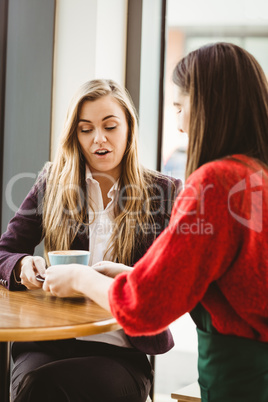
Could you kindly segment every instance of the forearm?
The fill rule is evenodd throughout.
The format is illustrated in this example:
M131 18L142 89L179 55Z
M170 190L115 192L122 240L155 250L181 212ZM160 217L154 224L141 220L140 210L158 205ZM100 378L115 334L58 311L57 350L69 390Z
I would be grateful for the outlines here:
M47 269L45 275L45 281L43 285L43 290L50 292L53 295L59 297L71 297L78 294L89 298L110 312L110 308L108 298L108 291L114 280L111 278L97 272L90 267L76 264L68 264L66 265L62 265L52 266Z
M24 257L17 262L13 270L13 285L16 287L21 286L21 277L20 279L21 267L23 258L26 258Z
M28 195L13 219L9 223L6 231L2 236L0 242L0 280L4 280L4 286L11 290L24 289L24 286L16 284L14 273L16 273L16 280L20 282L20 265L19 261L25 256L33 254L35 246L41 241L42 233L42 228L41 217L37 213L37 200L35 188L33 188Z
M14 277L16 282L21 282L20 277L22 262L22 260L26 257L24 257L20 259L16 264L14 268Z
M110 311L110 307L108 297L108 292L109 288L113 282L113 279L97 272L95 270L86 268L81 274L77 275L76 284L76 291L85 295L108 311Z
M12 290L23 290L24 286L21 285L20 276L20 271L21 261L26 255L20 254L4 252L0 251L1 256L0 259L0 283L4 285L7 289Z

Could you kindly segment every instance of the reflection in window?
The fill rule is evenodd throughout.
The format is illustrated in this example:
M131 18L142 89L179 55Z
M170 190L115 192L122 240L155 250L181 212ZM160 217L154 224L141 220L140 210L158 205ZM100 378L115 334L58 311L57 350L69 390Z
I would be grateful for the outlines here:
M253 3L243 0L227 0L220 2L192 0L188 2L181 0L168 0L167 26L165 87L162 152L162 172L184 180L188 135L177 132L176 114L173 105L173 95L172 72L178 60L191 51L205 44L222 41L235 43L252 53L261 65L268 77L268 2L261 0L257 0ZM215 2L218 6L214 8Z

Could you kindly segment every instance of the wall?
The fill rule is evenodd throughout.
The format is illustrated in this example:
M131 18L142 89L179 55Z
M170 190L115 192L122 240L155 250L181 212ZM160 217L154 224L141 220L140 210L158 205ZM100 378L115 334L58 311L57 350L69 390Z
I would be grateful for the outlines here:
M36 175L46 161L53 157L70 99L80 84L87 80L99 77L112 78L124 85L125 79L127 0L9 0L7 47L7 68L6 81L3 165L2 220L1 231L5 231L8 223L18 208L36 179ZM41 249L36 252L41 253Z
M221 25L228 26L228 25L241 26L245 29L248 26L252 25L267 26L268 20L268 4L267 0L235 0L237 1L229 0L222 1L206 0L201 1L199 0L191 0L187 1L179 0L168 0L168 13L167 17L169 22L169 26L185 26L189 25L194 26L204 26L206 27L211 25L216 27Z
M96 78L111 78L124 85L125 79L126 37L127 9L127 0L57 0L55 38L54 73L52 112L52 133L51 156L53 160L66 114L69 102L79 86L86 81Z
M36 178L36 174L49 157L50 131L50 116L53 52L54 16L54 0L10 0L8 12L7 52L6 73L5 115L4 132L3 185L2 202L2 233L6 228L7 224L33 184Z
M3 169L3 160L4 152L3 148L4 140L4 131L5 97L5 92L6 70L6 66L7 44L7 28L8 0L2 0L0 3L0 232L1 234L2 220L2 213L1 215L2 207Z
M144 0L142 8L142 31L141 54L140 88L139 111L140 126L139 151L141 163L148 168L155 169L157 168L158 125L159 101L160 57L161 31L161 24L162 0Z

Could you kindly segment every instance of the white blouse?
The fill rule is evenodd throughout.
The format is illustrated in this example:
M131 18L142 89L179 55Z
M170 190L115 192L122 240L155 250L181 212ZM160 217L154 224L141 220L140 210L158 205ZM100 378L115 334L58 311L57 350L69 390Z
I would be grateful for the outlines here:
M114 183L108 193L109 202L105 209L104 208L103 200L101 190L98 182L93 178L89 168L86 165L86 180L88 188L88 193L93 206L94 213L92 209L88 211L89 217L89 222L92 222L89 227L89 243L90 257L89 266L93 265L98 262L104 260L104 255L113 230L114 222L114 204L117 198L118 192L118 181ZM77 338L78 340L97 341L112 344L118 346L131 348L132 347L127 338L123 330L112 331L106 333ZM111 253L108 251L105 256L105 260L111 261ZM94 217L95 212L95 218L93 222L92 221Z

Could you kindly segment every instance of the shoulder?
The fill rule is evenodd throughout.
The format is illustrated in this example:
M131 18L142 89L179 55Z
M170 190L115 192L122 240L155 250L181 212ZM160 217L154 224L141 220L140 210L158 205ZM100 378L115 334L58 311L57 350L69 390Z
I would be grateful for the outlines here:
M39 173L37 178L36 183L40 182L41 181L47 180L48 177L50 173L54 163L47 161Z
M40 215L42 214L42 209L43 201L46 189L46 185L48 173L50 169L50 163L46 163L38 174L35 182L24 199L19 208L16 214L21 217Z
M251 175L259 171L264 169L264 167L260 162L255 159L248 157L244 155L236 154L237 155L232 155L219 160L212 161L203 165L190 175L185 184L196 184L209 183L223 187L233 185L238 181Z
M189 214L191 213L196 215L196 211L203 215L205 210L207 215L215 215L218 220L219 216L232 217L232 213L238 215L243 210L246 217L250 209L252 194L252 187L262 186L264 184L262 179L263 175L263 169L268 170L258 160L241 155L231 155L231 156L204 164L190 175L187 180L182 191L177 198L175 209L179 214L187 212Z
M45 189L48 178L52 168L53 164L52 162L46 162L42 169L41 170L38 174L38 175L33 188L34 191L39 191L43 189Z
M52 164L48 161L43 167L37 174L37 177L35 182L28 193L21 205L18 212L21 213L23 209L24 210L33 209L32 205L42 205L46 190L47 186L47 180Z
M182 187L182 181L179 179L173 178L175 177L165 175L157 171L146 169L144 169L144 176L146 180L147 184L147 187L151 187L152 191L155 192L163 191L164 192L173 193L175 197L178 194Z

